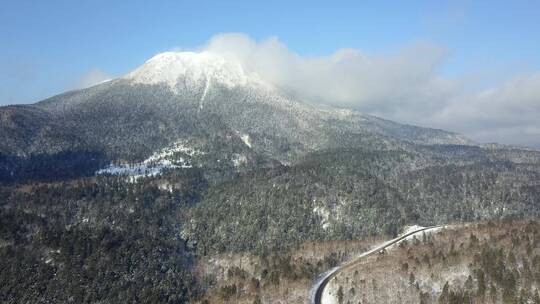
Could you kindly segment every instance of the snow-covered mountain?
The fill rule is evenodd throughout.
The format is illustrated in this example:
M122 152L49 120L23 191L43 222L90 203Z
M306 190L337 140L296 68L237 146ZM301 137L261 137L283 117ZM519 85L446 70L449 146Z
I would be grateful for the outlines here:
M199 164L220 168L226 163L237 169L234 159L244 159L242 168L294 163L309 153L323 150L357 148L376 150L393 150L416 151L420 145L475 145L459 134L439 130L400 124L353 111L318 105L306 100L301 100L244 68L238 63L209 52L165 52L155 56L128 74L86 89L68 92L29 106L0 107L2 174L9 177L17 176L19 170L32 171L24 168L36 158L46 158L65 163L68 168L77 163L87 175L114 163L139 163L177 142L189 142L199 149L209 152Z
M205 51L201 52L166 52L158 54L147 61L141 66L121 78L131 80L135 83L144 84L154 84L165 83L176 93L179 87L183 87L186 89L195 89L203 82L206 88L212 81L231 89L240 86L259 84L265 83L258 75L251 73L247 73L239 63L225 60L222 56Z

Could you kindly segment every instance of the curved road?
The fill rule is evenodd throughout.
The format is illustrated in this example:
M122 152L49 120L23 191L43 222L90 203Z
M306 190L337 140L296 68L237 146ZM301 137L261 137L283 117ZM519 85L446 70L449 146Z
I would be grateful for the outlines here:
M442 228L444 226L432 226L428 227L423 227L406 233L394 239L388 241L372 249L361 254L352 260L330 270L320 275L318 279L311 290L310 295L310 304L322 304L322 297L325 288L328 284L337 274L345 269L352 267L359 263L361 259L377 253L386 248L408 237L421 232L438 228Z

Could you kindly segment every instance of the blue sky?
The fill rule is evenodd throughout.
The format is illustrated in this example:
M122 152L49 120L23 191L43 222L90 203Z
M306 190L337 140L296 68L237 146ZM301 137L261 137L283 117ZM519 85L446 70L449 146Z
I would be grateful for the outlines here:
M492 92L506 92L526 83L532 91L518 107L515 102L511 104L516 118L523 109L537 108L536 97L533 93L540 67L540 1L264 1L54 1L1 0L0 23L0 105L35 102L70 89L79 88L92 74L119 76L137 67L154 54L171 49L199 47L220 33L241 33L257 43L274 36L292 54L306 58L330 56L340 49L350 48L371 56L392 56L421 43L432 45L444 51L443 58L432 66L437 72L429 77L432 82L441 79L461 88L451 93L453 100L472 90L476 95L467 95L462 100L474 100L478 105L487 103L476 99ZM459 123L440 122L456 112L456 101L444 103L430 121L409 115L369 108L375 114L401 121L452 129L486 141L493 140L530 144L530 138L512 142L513 135L499 138L493 134L482 134L475 121L489 120L490 124L509 124L500 120L505 117L504 110L512 98L498 101L500 114L471 116L469 109L464 115L470 119ZM532 137L540 137L540 126L529 123L525 126Z
M199 1L17 1L3 0L0 12L0 34L2 41L0 51L1 82L0 103L32 102L75 86L80 76L96 68L112 75L120 75L140 64L155 53L177 47L195 47L202 44L215 34L226 32L243 32L256 39L276 36L293 51L305 55L326 55L339 48L356 48L369 52L389 52L417 41L429 41L448 49L449 54L442 68L444 73L453 75L485 70L489 73L496 69L504 69L512 72L540 68L540 2L528 1L338 1Z

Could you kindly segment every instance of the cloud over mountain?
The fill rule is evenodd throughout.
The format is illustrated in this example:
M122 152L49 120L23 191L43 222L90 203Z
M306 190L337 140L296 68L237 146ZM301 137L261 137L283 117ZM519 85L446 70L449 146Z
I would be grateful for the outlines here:
M458 131L480 141L500 141L504 143L540 146L540 112L540 74L534 73L519 76L502 83L494 84L490 89L467 89L463 78L450 79L442 74L441 69L448 51L440 46L425 42L415 43L390 54L370 54L357 49L339 49L327 56L303 56L292 51L276 37L258 41L240 33L227 33L214 36L201 49L219 54L228 59L239 61L245 69L258 73L263 78L288 89L306 100L354 109L395 120Z

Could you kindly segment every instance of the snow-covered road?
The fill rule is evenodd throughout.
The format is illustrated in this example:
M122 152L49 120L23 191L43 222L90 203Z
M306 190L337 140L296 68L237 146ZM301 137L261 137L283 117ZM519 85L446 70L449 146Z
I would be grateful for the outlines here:
M361 254L347 262L346 262L323 273L318 277L310 291L309 300L309 304L321 304L326 302L325 292L325 289L329 282L340 272L357 264L361 259L376 253L416 234L423 232L433 232L444 227L445 226L435 226L427 227L413 226L405 231L403 234L380 245Z

